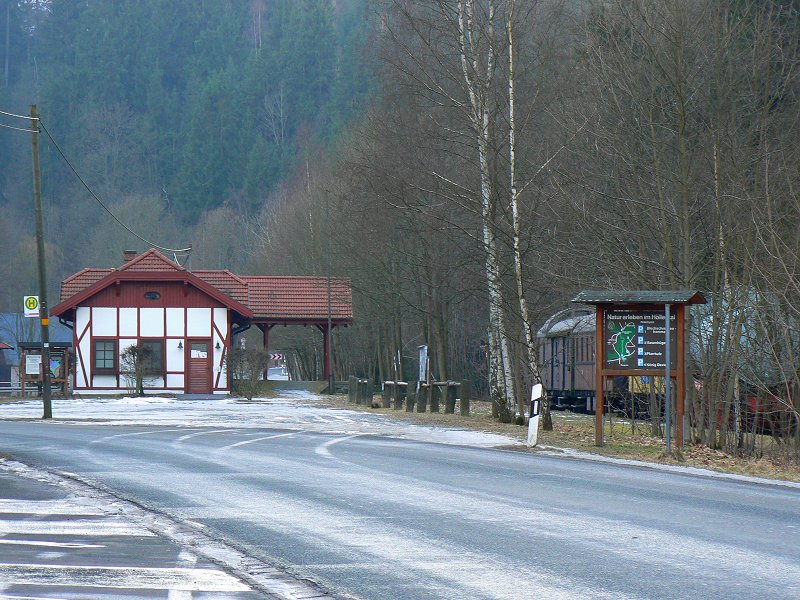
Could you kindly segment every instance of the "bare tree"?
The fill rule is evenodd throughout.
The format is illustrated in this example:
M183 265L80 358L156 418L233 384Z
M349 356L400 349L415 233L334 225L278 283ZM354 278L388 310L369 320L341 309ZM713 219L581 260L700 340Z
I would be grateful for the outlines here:
M144 395L144 386L145 382L159 374L161 365L155 365L153 353L150 347L142 345L131 345L124 349L120 356L120 371L125 377L128 382L129 386L136 395Z
M233 391L251 400L260 390L264 372L267 368L269 363L269 354L261 348L231 348L226 357L226 366L230 377Z

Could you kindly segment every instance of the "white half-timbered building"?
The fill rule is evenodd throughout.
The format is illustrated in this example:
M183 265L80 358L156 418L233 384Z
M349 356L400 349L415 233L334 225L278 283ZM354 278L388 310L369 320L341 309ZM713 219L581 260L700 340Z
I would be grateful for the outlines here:
M115 269L84 269L62 282L61 301L50 314L72 328L75 353L73 391L82 394L124 394L132 385L120 364L122 353L130 346L148 346L157 368L144 384L148 392L226 394L230 391L225 360L234 336L253 325L262 330L266 350L269 331L277 324L313 325L320 329L326 341L329 334L327 317L330 306L332 327L352 323L352 297L349 281L332 279L332 301L328 302L327 279L315 277L274 277L260 276L240 277L228 271L190 271L152 249L139 256L126 251L124 265ZM326 352L325 377L330 372L330 362Z

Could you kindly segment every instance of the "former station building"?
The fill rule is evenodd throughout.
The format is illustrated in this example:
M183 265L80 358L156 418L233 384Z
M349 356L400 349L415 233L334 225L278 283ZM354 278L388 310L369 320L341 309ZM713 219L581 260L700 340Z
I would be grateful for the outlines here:
M148 346L155 363L161 366L146 384L147 392L228 394L230 390L225 359L236 336L254 325L262 331L265 351L269 349L269 332L275 325L300 325L316 327L323 334L324 360L324 378L329 379L331 366L327 340L332 328L352 324L352 290L348 280L323 277L291 276L239 276L227 270L189 270L153 248L144 253L125 252L124 262L119 268L85 268L62 281L60 301L49 313L73 329L74 365L73 391L84 394L113 394L128 391L129 383L120 367L120 357L128 346Z

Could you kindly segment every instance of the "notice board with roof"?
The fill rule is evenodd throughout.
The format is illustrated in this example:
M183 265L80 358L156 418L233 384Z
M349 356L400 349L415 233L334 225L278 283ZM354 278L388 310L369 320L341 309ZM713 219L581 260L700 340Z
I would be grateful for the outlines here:
M596 306L596 355L595 359L596 381L595 442L598 447L603 445L604 382L607 377L624 376L664 376L668 386L671 379L676 381L676 440L678 447L683 445L686 384L685 379L685 306L693 304L705 304L706 300L697 290L643 290L611 291L586 290L577 295L572 302ZM667 437L668 447L671 433L668 427ZM669 377L665 376L669 366Z

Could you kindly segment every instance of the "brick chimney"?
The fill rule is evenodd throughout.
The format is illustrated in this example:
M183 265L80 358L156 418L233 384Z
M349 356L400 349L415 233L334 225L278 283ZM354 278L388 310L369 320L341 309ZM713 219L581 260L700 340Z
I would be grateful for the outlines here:
M123 253L123 258L125 263L127 263L131 261L136 258L137 254L138 253L134 250L125 250Z

